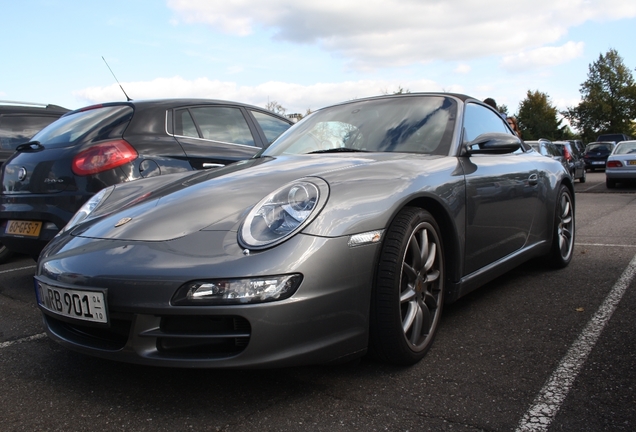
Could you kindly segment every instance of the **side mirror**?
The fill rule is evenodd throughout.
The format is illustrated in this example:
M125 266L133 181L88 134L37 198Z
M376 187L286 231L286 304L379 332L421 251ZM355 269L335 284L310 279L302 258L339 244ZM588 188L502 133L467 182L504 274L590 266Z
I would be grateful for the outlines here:
M474 140L466 144L465 145L465 155L470 156L476 154L502 154L511 153L521 148L521 140L517 137L513 135L505 133L485 133L480 135Z

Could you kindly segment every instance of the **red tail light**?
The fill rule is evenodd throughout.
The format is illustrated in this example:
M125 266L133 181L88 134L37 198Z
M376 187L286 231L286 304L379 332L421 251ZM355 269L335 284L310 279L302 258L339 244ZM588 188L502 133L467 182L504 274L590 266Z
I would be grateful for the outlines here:
M569 161L571 160L571 156L567 148L568 147L563 147L564 152L564 156L567 161Z
M612 160L614 161L608 161L606 165L607 167L612 168L619 168L623 166L621 162L617 160Z
M129 143L124 140L118 140L100 143L81 152L74 157L72 164L72 170L75 174L80 176L94 174L118 167L137 158L138 154L134 148Z

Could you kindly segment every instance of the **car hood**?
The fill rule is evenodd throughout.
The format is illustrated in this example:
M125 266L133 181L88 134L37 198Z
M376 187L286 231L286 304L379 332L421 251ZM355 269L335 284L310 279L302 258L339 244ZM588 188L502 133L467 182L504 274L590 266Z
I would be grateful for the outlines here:
M125 240L162 241L178 238L203 230L235 230L252 207L270 193L289 182L306 177L321 177L329 183L331 189L330 204L334 205L342 199L332 201L334 188L355 197L364 179L372 180L367 194L376 205L381 196L376 196L379 185L399 181L400 166L407 165L414 155L379 153L366 155L307 155L254 159L237 163L224 168L187 175L165 176L118 185L107 201L100 205L94 214L95 218L70 231L72 235L92 238ZM414 156L420 160L440 160L435 156Z

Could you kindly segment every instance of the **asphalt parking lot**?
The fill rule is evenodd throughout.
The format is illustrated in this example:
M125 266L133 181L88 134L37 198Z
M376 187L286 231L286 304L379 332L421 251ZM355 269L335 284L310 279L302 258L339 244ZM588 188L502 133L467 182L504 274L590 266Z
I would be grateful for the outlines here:
M580 431L636 431L636 353L634 339L636 332L636 225L636 185L606 190L603 172L588 174L587 183L576 183L577 218L575 256L569 267L558 271L546 270L540 262L529 262L445 308L436 342L424 360L411 368L389 367L367 359L350 365L294 368L275 370L224 371L144 367L96 359L65 350L45 337L33 291L34 261L21 256L0 267L0 421L5 431L219 431L298 431L358 430L363 431L504 431L521 430Z

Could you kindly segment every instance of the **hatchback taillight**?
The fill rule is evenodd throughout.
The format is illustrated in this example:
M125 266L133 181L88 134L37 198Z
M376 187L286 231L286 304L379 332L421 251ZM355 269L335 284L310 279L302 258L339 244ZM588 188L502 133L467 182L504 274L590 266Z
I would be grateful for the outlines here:
M621 162L617 160L611 160L613 161L608 161L606 165L610 168L619 168L623 166Z
M569 161L571 160L571 156L566 146L563 148L564 152L564 156L567 161Z
M101 143L93 146L81 152L75 156L72 162L72 170L75 174L80 176L94 174L118 167L137 158L138 154L134 148L129 143L124 140L116 140Z

